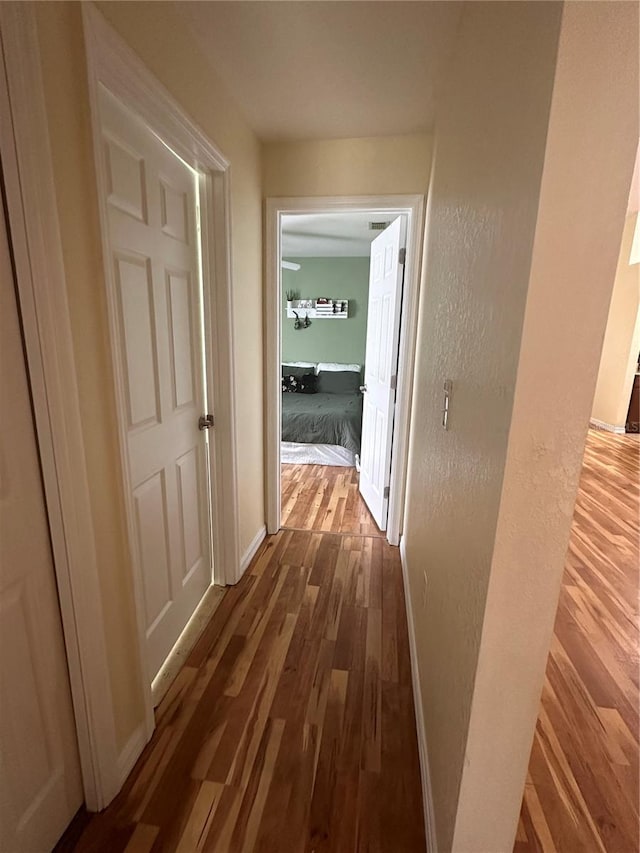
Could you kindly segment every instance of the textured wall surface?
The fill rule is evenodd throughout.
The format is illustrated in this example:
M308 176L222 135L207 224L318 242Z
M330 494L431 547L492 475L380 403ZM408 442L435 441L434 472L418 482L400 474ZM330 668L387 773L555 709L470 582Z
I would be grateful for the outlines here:
M456 50L438 109L435 159L428 203L425 266L421 300L404 538L412 599L439 850L449 851L452 844L504 468L535 227L560 20L560 5L543 3L466 4ZM440 426L444 380L453 380L449 432Z
M300 271L282 270L283 303L282 324L282 361L318 361L364 364L365 353L369 276L369 258L306 258L286 258L301 264ZM308 328L301 330L294 330L294 320L286 318L286 289L296 290L302 300L324 296L331 298L343 298L349 300L349 316L346 320L332 319L314 320Z
M560 40L508 447L456 823L453 850L468 853L480 850L512 851L561 582L607 312L613 284L638 138L638 7L637 3L565 3Z

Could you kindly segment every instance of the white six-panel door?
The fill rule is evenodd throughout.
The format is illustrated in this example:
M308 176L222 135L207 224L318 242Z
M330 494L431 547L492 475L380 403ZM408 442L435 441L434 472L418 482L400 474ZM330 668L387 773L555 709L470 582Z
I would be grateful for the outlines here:
M112 299L117 314L115 347L122 385L131 505L143 599L149 675L153 679L212 581L212 561L207 490L205 434L198 429L198 417L205 412L202 315L198 244L197 175L101 86L100 112L107 200Z
M83 801L83 794L66 659L33 420L5 224L0 205L0 629L0 850L9 853L37 853L51 850Z
M379 528L386 531L388 504L388 488L390 481L395 394L403 278L403 264L401 260L401 249L404 245L406 227L403 217L398 217L371 244L366 350L365 361L361 461L359 489Z

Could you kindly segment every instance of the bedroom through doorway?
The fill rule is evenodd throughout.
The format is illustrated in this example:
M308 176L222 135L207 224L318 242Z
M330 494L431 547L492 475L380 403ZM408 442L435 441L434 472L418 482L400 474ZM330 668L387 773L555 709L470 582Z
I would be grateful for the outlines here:
M374 211L292 214L282 218L281 239L282 314L281 319L281 523L283 527L369 536L385 536L402 296L407 217Z
M425 198L420 195L270 198L266 200L265 407L266 431L266 525L269 535L278 532L282 526L366 536L378 535L397 547L402 536L417 330L419 285L424 229Z

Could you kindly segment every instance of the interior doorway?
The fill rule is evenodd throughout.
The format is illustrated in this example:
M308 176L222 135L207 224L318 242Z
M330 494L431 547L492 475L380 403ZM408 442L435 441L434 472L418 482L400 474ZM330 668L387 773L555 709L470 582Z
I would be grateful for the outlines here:
M638 287L640 264L640 147L639 143L634 169L614 280L592 408L591 425L596 428L618 434L631 433L636 434L640 433L640 292Z
M270 310L267 317L268 383L267 405L268 463L268 528L271 533L283 526L371 536L386 536L393 545L400 542L415 335L417 279L423 199L413 198L367 199L272 200L268 210L268 285Z
M283 308L281 361L282 367L282 440L281 445L283 525L348 533L381 535L386 529L404 265L406 214L387 220L383 211L352 213L289 215L283 218L281 239L282 251Z
M233 333L230 262L229 163L94 9L89 6L84 12L93 135L120 456L145 705L144 739L148 741L155 725L153 710L197 635L204 619L218 603L223 585L236 582L240 575L234 394Z

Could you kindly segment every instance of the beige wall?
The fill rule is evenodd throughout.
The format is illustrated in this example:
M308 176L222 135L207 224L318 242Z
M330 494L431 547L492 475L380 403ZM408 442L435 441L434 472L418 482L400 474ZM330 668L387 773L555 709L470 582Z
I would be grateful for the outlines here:
M531 3L469 4L465 6L457 47L438 118L435 161L428 210L425 270L416 374L405 539L439 850L466 853L512 850L566 549L598 359L598 344L603 332L637 140L637 9L633 4L577 3L565 5L556 70L561 5ZM440 425L443 380L454 380L448 433ZM428 585L423 605L423 571Z
M62 239L79 384L94 525L96 533L118 744L121 748L143 717L139 672L130 663L137 658L131 575L124 534L125 525L116 437L114 390L110 359L81 14L79 3L38 3L37 15ZM244 392L237 396L239 459L240 538L243 551L264 523L262 405L262 323L260 150L257 140L221 88L171 4L106 3L100 6L102 12L231 162L232 178L232 257L234 290L236 371Z
M439 850L449 851L452 844L502 482L528 281L560 20L559 5L530 3L468 4L463 12L458 39L437 116L436 150L428 202L425 270L420 311L404 540L412 601ZM448 378L453 384L448 432L441 427L442 387Z
M592 411L592 417L596 420L618 427L624 427L627 415L640 344L640 263L630 264L632 244L639 217L638 212L627 216L625 223L602 351Z
M297 142L268 143L263 145L263 197L330 196L413 194L425 194L428 185L432 150L432 135L416 134L394 137L304 141Z

